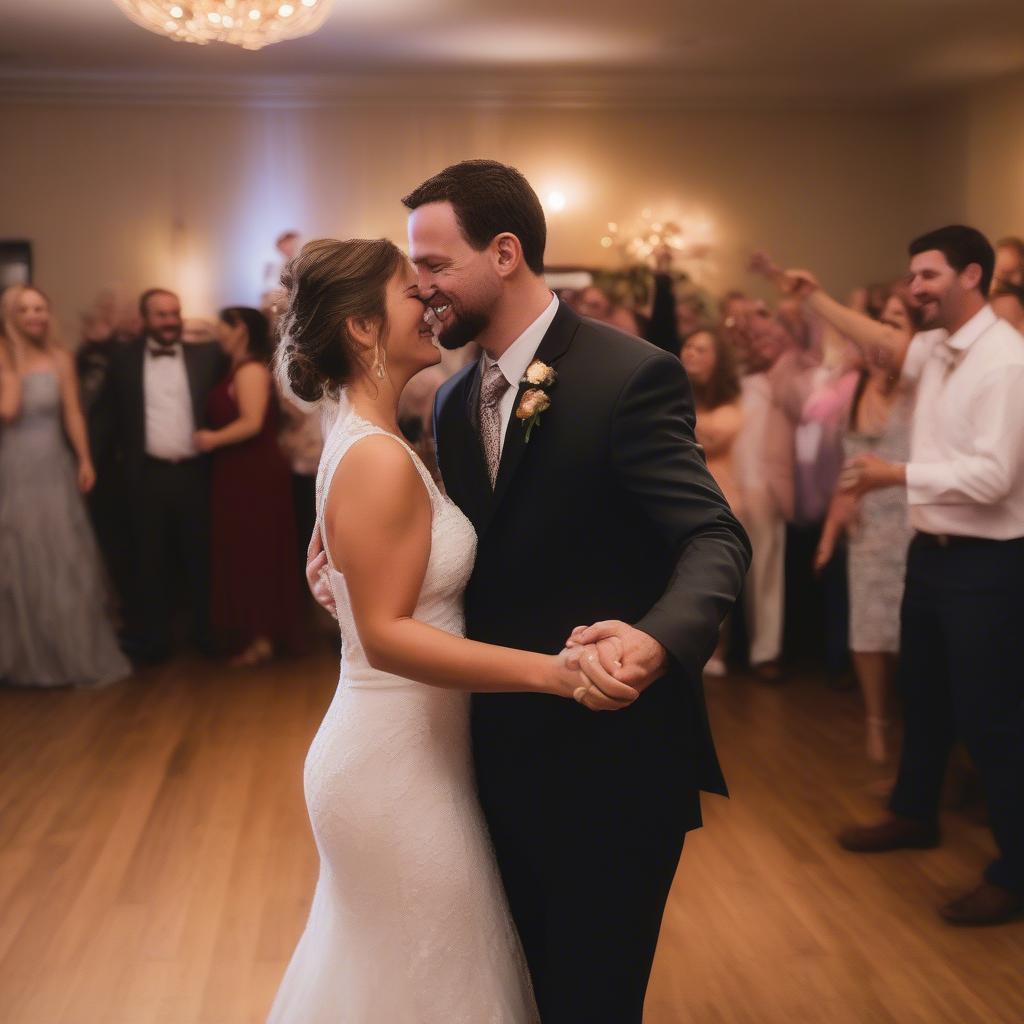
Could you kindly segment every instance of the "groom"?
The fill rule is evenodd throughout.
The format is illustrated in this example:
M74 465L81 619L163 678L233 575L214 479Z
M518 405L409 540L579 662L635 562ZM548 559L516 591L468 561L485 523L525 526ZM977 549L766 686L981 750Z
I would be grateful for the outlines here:
M726 792L706 718L700 670L716 644L719 625L738 594L750 559L747 539L708 472L694 435L691 391L678 359L607 326L581 318L554 297L542 279L546 226L539 200L519 171L492 161L472 160L447 168L408 195L410 254L418 270L421 295L440 320L440 344L453 350L475 340L484 354L441 387L434 408L439 463L448 493L474 524L479 540L475 569L465 595L467 633L473 640L557 654L580 623L603 622L575 639L602 644L603 659L580 666L595 685L586 698L589 707L614 707L599 690L608 669L643 692L634 704L615 714L596 714L582 706L543 695L473 695L472 735L479 792L544 1024L639 1024L662 914L687 831L700 825L699 790ZM520 384L528 370L536 386Z

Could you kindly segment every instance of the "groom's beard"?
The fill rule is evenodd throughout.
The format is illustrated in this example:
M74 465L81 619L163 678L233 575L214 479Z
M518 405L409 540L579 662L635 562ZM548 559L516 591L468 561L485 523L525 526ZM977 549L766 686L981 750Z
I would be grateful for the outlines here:
M487 314L480 312L457 312L453 306L454 317L452 323L442 330L438 336L438 344L443 348L450 351L458 350L473 341L486 330L490 323L490 318Z

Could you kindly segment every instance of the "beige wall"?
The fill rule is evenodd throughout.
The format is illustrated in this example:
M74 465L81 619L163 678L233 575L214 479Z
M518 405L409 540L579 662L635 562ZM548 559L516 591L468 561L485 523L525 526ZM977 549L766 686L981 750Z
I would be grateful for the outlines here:
M566 194L567 209L550 217L549 263L615 263L599 242L609 220L629 224L648 206L660 217L680 212L707 217L713 226L713 255L706 282L714 290L753 284L742 269L752 247L768 247L784 261L813 266L836 291L900 272L906 240L915 232L961 215L963 165L940 142L953 124L949 111L666 112L502 109L419 109L394 102L350 108L289 110L97 103L0 105L0 131L6 142L0 205L0 237L28 237L34 242L38 282L53 295L66 321L73 322L102 286L116 285L129 294L158 283L181 291L189 314L207 314L226 302L254 302L275 233L293 225L306 235L383 235L405 239L401 195L442 165L468 156L490 156L519 165L543 195L555 188Z
M1017 76L972 91L966 102L966 214L968 221L988 234L993 241L1005 235L1024 236L1024 76Z

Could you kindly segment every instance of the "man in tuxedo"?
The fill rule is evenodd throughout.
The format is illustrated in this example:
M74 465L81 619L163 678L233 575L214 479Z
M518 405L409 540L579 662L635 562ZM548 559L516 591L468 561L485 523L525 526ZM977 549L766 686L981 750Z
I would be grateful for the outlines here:
M434 420L440 469L449 495L471 519L479 536L477 562L465 596L468 636L479 641L557 654L580 623L600 623L586 642L602 642L602 660L582 666L590 680L584 707L542 695L473 695L472 730L479 792L545 1024L639 1024L663 911L687 830L700 826L700 790L726 793L705 711L701 669L715 647L720 623L739 593L751 557L748 540L709 473L693 433L694 413L690 387L678 359L608 325L582 318L553 296L542 277L546 226L537 195L518 171L495 162L473 160L445 169L406 197L411 252L423 297L439 320L441 346L455 349L475 340L483 354L438 390ZM612 715L586 709L615 707L600 690L609 670L643 692L633 705ZM529 390L542 392L550 407L531 420Z
M142 662L158 662L166 659L171 649L171 600L177 581L176 566L182 566L187 580L195 642L204 652L209 646L209 500L208 457L199 453L192 439L196 430L206 426L207 397L226 371L226 359L217 343L182 344L183 324L178 296L164 289L150 289L140 299L144 336L113 348L103 388L93 412L94 436L100 449L110 450L126 487L133 569L124 642L127 654Z

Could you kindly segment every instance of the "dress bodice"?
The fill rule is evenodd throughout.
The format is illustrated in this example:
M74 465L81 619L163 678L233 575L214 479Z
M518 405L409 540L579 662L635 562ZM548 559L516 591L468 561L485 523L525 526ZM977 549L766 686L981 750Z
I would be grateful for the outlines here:
M318 470L316 492L317 521L328 557L330 578L335 599L343 646L342 685L377 687L419 685L371 668L358 637L345 578L337 569L323 530L324 510L334 473L347 452L359 441L369 436L379 434L389 437L407 451L430 497L432 514L430 555L414 616L416 620L453 635L464 635L463 593L473 570L477 540L473 526L457 505L441 492L426 467L404 439L361 418L343 402L340 413L325 442Z
M48 481L57 470L55 463L65 472L74 463L64 433L59 378L54 371L42 370L24 374L21 384L22 391L19 415L10 423L0 428L0 461L8 486L14 486L15 479L23 486L30 481Z
M37 436L45 435L48 440L60 439L62 430L60 384L57 374L50 370L37 370L23 375L21 382L21 399L19 413L12 423L5 428L6 432Z

